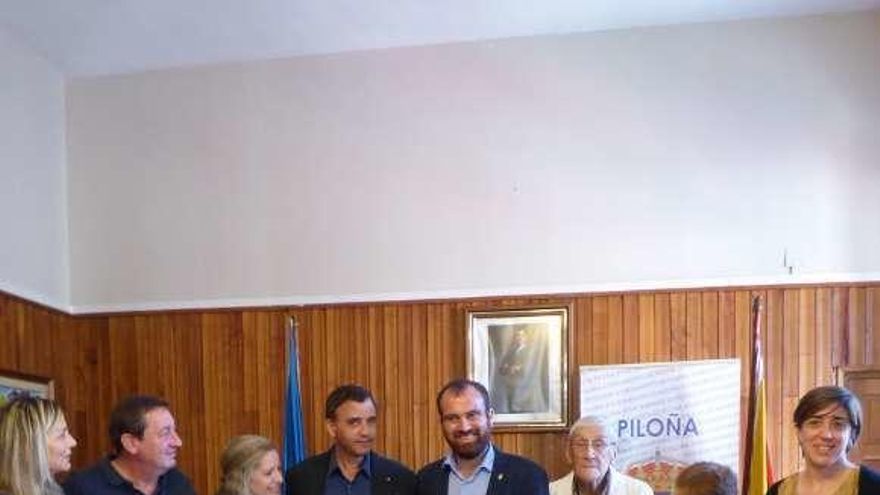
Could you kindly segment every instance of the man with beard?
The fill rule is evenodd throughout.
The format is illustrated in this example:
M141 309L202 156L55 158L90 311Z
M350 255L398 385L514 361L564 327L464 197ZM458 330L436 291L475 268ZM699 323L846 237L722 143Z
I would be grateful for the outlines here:
M645 483L615 470L611 465L617 454L617 439L613 427L600 418L593 416L580 418L571 428L567 440L566 458L572 465L573 471L550 484L550 495L653 495L652 489Z
M160 398L151 396L134 396L121 400L110 414L109 431L113 454L87 470L73 474L63 485L66 495L196 495L188 479L176 467L177 452L183 443L176 430L176 424L168 403Z
M361 386L350 384L340 386L330 393L325 404L325 421L327 430L333 440L333 444L327 452L307 459L290 469L286 475L287 495L412 495L416 480L413 472L397 462L371 452L376 435L377 419L376 404L369 390Z
M437 405L444 437L451 450L445 457L422 468L418 474L417 495L548 495L548 479L543 469L530 460L503 452L491 443L491 429L494 412L491 407L487 390L481 383L464 379L456 379L446 384L437 395Z

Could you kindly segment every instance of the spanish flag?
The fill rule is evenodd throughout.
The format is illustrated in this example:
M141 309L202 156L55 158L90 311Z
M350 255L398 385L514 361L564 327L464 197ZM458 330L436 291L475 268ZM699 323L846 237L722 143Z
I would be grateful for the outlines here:
M752 371L750 379L749 400L742 495L764 495L773 481L772 469L770 461L767 425L766 389L760 327L762 305L760 296L755 296L752 307Z

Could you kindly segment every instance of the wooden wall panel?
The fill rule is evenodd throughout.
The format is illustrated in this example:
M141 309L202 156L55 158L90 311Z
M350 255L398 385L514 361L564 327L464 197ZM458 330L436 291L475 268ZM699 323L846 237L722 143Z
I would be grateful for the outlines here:
M441 455L445 448L435 408L435 393L446 380L466 373L465 313L469 310L565 305L572 308L569 356L570 401L576 417L578 365L737 357L743 362L743 416L745 412L750 361L750 305L755 294L764 297L763 326L767 364L769 422L772 459L781 475L797 470L800 460L789 419L799 396L813 386L834 382L839 366L880 366L880 283L815 286L735 288L525 297L509 297L417 302L314 306L298 308L161 312L73 317L0 293L0 367L55 378L58 399L67 408L74 434L81 440L73 464L82 468L107 451L106 417L115 400L132 393L162 394L173 404L184 444L179 462L201 493L212 493L218 484L218 456L230 436L254 431L281 442L286 361L285 333L290 316L296 318L299 328L301 377L307 436L312 453L326 449L329 442L324 428L323 403L326 394L339 383L355 381L369 386L378 398L381 424L377 448L415 468ZM496 433L495 441L504 448L530 457L545 466L552 477L565 473L561 432L523 433Z
M650 296L654 301L654 315L655 345L653 353L643 358L644 363L652 359L661 362L666 362L672 360L671 349L673 347L671 302L670 295L666 293L659 293ZM584 334L584 340L589 340L586 336L591 334Z
M671 294L669 299L670 305L669 311L671 328L670 326L671 343L669 360L672 361L688 360L688 332L689 330L687 314L687 305L688 295L683 292ZM693 343L689 346L693 348Z
M831 289L827 288L817 288L815 298L816 302L815 321L815 375L812 379L818 383L830 383L834 380L831 356L832 342L831 319L832 321Z
M66 408L70 427L81 439L86 435L98 441L82 441L74 453L73 463L80 465L100 455L101 451L100 441L106 436L106 428L99 422L94 421L90 413L104 400L108 400L107 393L109 389L108 369L100 357L105 356L106 328L102 319L82 318L75 320L67 315L17 298L0 292L0 368L53 378L57 400Z

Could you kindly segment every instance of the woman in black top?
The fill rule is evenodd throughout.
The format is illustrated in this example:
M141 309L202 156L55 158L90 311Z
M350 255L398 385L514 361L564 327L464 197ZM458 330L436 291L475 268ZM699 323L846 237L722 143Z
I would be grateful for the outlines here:
M856 465L848 459L847 455L857 440L862 426L862 412L858 399L847 389L835 386L821 386L813 389L801 398L794 412L794 420L798 441L804 457L804 469L772 485L767 495L867 495L880 494L880 474L865 467Z

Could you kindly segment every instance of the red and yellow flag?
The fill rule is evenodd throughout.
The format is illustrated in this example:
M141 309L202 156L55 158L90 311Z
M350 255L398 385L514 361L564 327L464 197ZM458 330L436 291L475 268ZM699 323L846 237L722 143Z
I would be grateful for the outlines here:
M761 299L759 295L753 300L752 315L752 371L750 379L749 400L742 495L764 495L773 481L773 477L770 459L767 426L766 388L760 328L761 314Z

